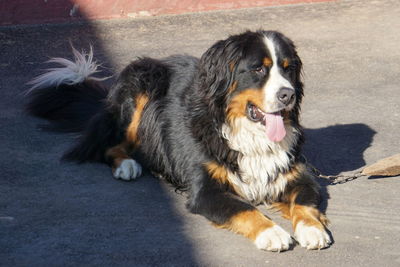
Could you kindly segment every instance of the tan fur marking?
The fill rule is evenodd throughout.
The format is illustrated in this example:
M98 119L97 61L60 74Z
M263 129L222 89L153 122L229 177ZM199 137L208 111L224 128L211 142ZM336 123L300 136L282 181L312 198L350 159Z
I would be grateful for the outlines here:
M235 67L235 62L230 62L229 65L229 69L232 73Z
M228 174L229 170L215 162L212 161L205 164L204 165L212 178L223 184L229 185L230 189L232 190L239 195L243 197L243 194L240 189L234 184L229 181L229 176Z
M272 66L272 62L273 63L271 58L265 57L263 60L263 64L265 67L269 67Z
M282 63L283 68L287 68L289 65L289 60L288 59L284 59Z
M131 158L128 156L127 147L128 145L124 142L107 150L106 153L106 157L112 159L112 165L113 170L119 167L123 160Z
M272 204L271 204L270 208L271 208L275 211L280 211L283 218L288 219L288 220L291 219L290 214L290 205L289 207L288 203L281 202L277 202Z
M300 221L303 221L305 225L310 226L314 226L321 229L322 230L328 223L326 216L321 213L317 208L306 206L298 205L294 205L291 209L291 217L293 228L295 229L297 225Z
M228 94L231 94L237 87L237 83L239 82L235 81L234 81L230 87L228 89Z
M297 224L301 221L303 221L305 225L310 226L314 226L318 228L322 229L328 225L329 221L324 214L323 214L316 208L308 206L299 205L297 204L291 205L283 202L273 203L272 208L281 211L283 218L288 219L292 221L293 228L296 229Z
M126 136L128 141L133 144L138 144L139 140L138 141L137 133L141 118L143 110L145 106L149 100L147 95L143 94L140 95L135 98L135 109L133 113L131 122L128 127L127 130Z
M263 105L263 98L264 98L262 90L258 89L248 89L243 91L237 95L233 97L227 108L227 117L228 121L233 122L234 119L246 116L246 111L247 103L250 102L258 107L262 107Z
M273 227L274 223L269 219L263 215L260 211L256 210L250 211L245 211L238 214L234 216L230 219L228 223L218 226L218 227L231 230L236 233L243 235L248 238L254 241L260 233L268 228Z
M288 182L296 180L300 176L308 173L307 167L303 164L299 163L292 167L291 170L284 174L286 179L288 180Z
M301 205L295 203L299 191L295 189L286 196L286 202L279 202L272 204L272 208L276 209L281 211L283 217L292 221L293 228L295 229L297 225L302 220L306 226L315 226L322 229L328 225L328 220L324 214L320 212L317 208L311 206L307 206ZM301 176L308 175L308 170L306 165L299 163L292 168L289 172L285 173L285 176L289 183L295 180L300 178Z
M220 165L215 162L209 162L205 164L206 167L208 172L212 178L217 180L218 181L223 184L225 184L229 183L228 178L228 171L225 167Z

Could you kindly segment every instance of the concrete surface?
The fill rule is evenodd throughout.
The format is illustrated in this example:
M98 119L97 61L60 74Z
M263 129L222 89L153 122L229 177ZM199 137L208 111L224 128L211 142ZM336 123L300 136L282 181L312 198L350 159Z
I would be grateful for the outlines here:
M0 266L122 265L127 266L369 266L400 266L400 252L399 177L369 179L365 177L340 185L328 185L321 181L330 197L323 207L331 221L330 229L335 241L331 248L320 251L307 251L297 245L293 250L281 254L259 251L245 238L213 227L202 217L189 214L184 208L185 196L174 193L172 188L148 175L132 183L113 180L109 168L99 164L80 165L59 163L61 152L73 141L73 137L41 132L35 128L41 121L27 116L22 112L24 84L38 74L49 56L70 56L69 39L78 47L88 47L90 43L94 45L96 55L104 64L106 73L118 71L137 55L160 57L176 53L187 53L199 56L215 41L242 30L263 28L281 30L296 42L305 66L306 95L302 115L308 141L305 150L308 159L326 174L335 174L358 168L399 152L400 101L400 7L397 0L379 1L357 0L305 5L297 5L130 20L85 24L0 28L0 171ZM290 231L289 222L271 214L283 227Z
M145 17L158 15L190 13L195 12L217 10L227 10L243 8L272 6L303 3L335 1L335 0L252 0L200 0L182 0L178 1L174 0L100 0L59 0L55 1L41 0L40 1L14 0L10 1L4 0L0 2L0 25L32 24L58 22L68 22L80 20L107 19L115 18L140 17Z

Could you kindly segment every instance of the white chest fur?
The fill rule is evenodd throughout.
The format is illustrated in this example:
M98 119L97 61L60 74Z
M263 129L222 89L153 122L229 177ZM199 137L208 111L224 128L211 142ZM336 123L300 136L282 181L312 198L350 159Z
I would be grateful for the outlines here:
M289 125L285 125L287 134L281 142L276 143L269 140L265 133L265 129L261 124L252 122L245 118L236 119L234 129L241 129L235 133L229 126L224 125L222 130L224 138L226 138L231 149L242 152L238 160L240 172L240 176L232 173L228 173L228 178L240 195L251 202L258 203L275 199L285 189L286 181L281 172L289 169L290 159L288 154L291 146L297 141L297 130Z

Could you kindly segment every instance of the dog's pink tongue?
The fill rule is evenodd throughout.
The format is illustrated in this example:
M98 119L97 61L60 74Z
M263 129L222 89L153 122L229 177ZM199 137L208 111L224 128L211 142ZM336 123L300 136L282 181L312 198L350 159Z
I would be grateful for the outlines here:
M266 133L269 139L274 142L279 142L285 137L286 133L285 127L284 126L283 119L279 112L277 113L267 113L264 118L265 119L266 129Z

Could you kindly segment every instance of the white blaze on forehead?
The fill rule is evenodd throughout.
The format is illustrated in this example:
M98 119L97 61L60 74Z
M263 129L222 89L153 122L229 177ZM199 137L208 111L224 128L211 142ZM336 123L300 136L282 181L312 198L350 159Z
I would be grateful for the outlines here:
M280 74L278 60L275 48L275 44L273 40L265 36L264 42L271 56L272 63L267 82L263 87L264 97L264 107L263 107L266 112L275 112L279 110L279 103L277 98L277 94L280 88L284 87L293 89L293 87L289 81Z

